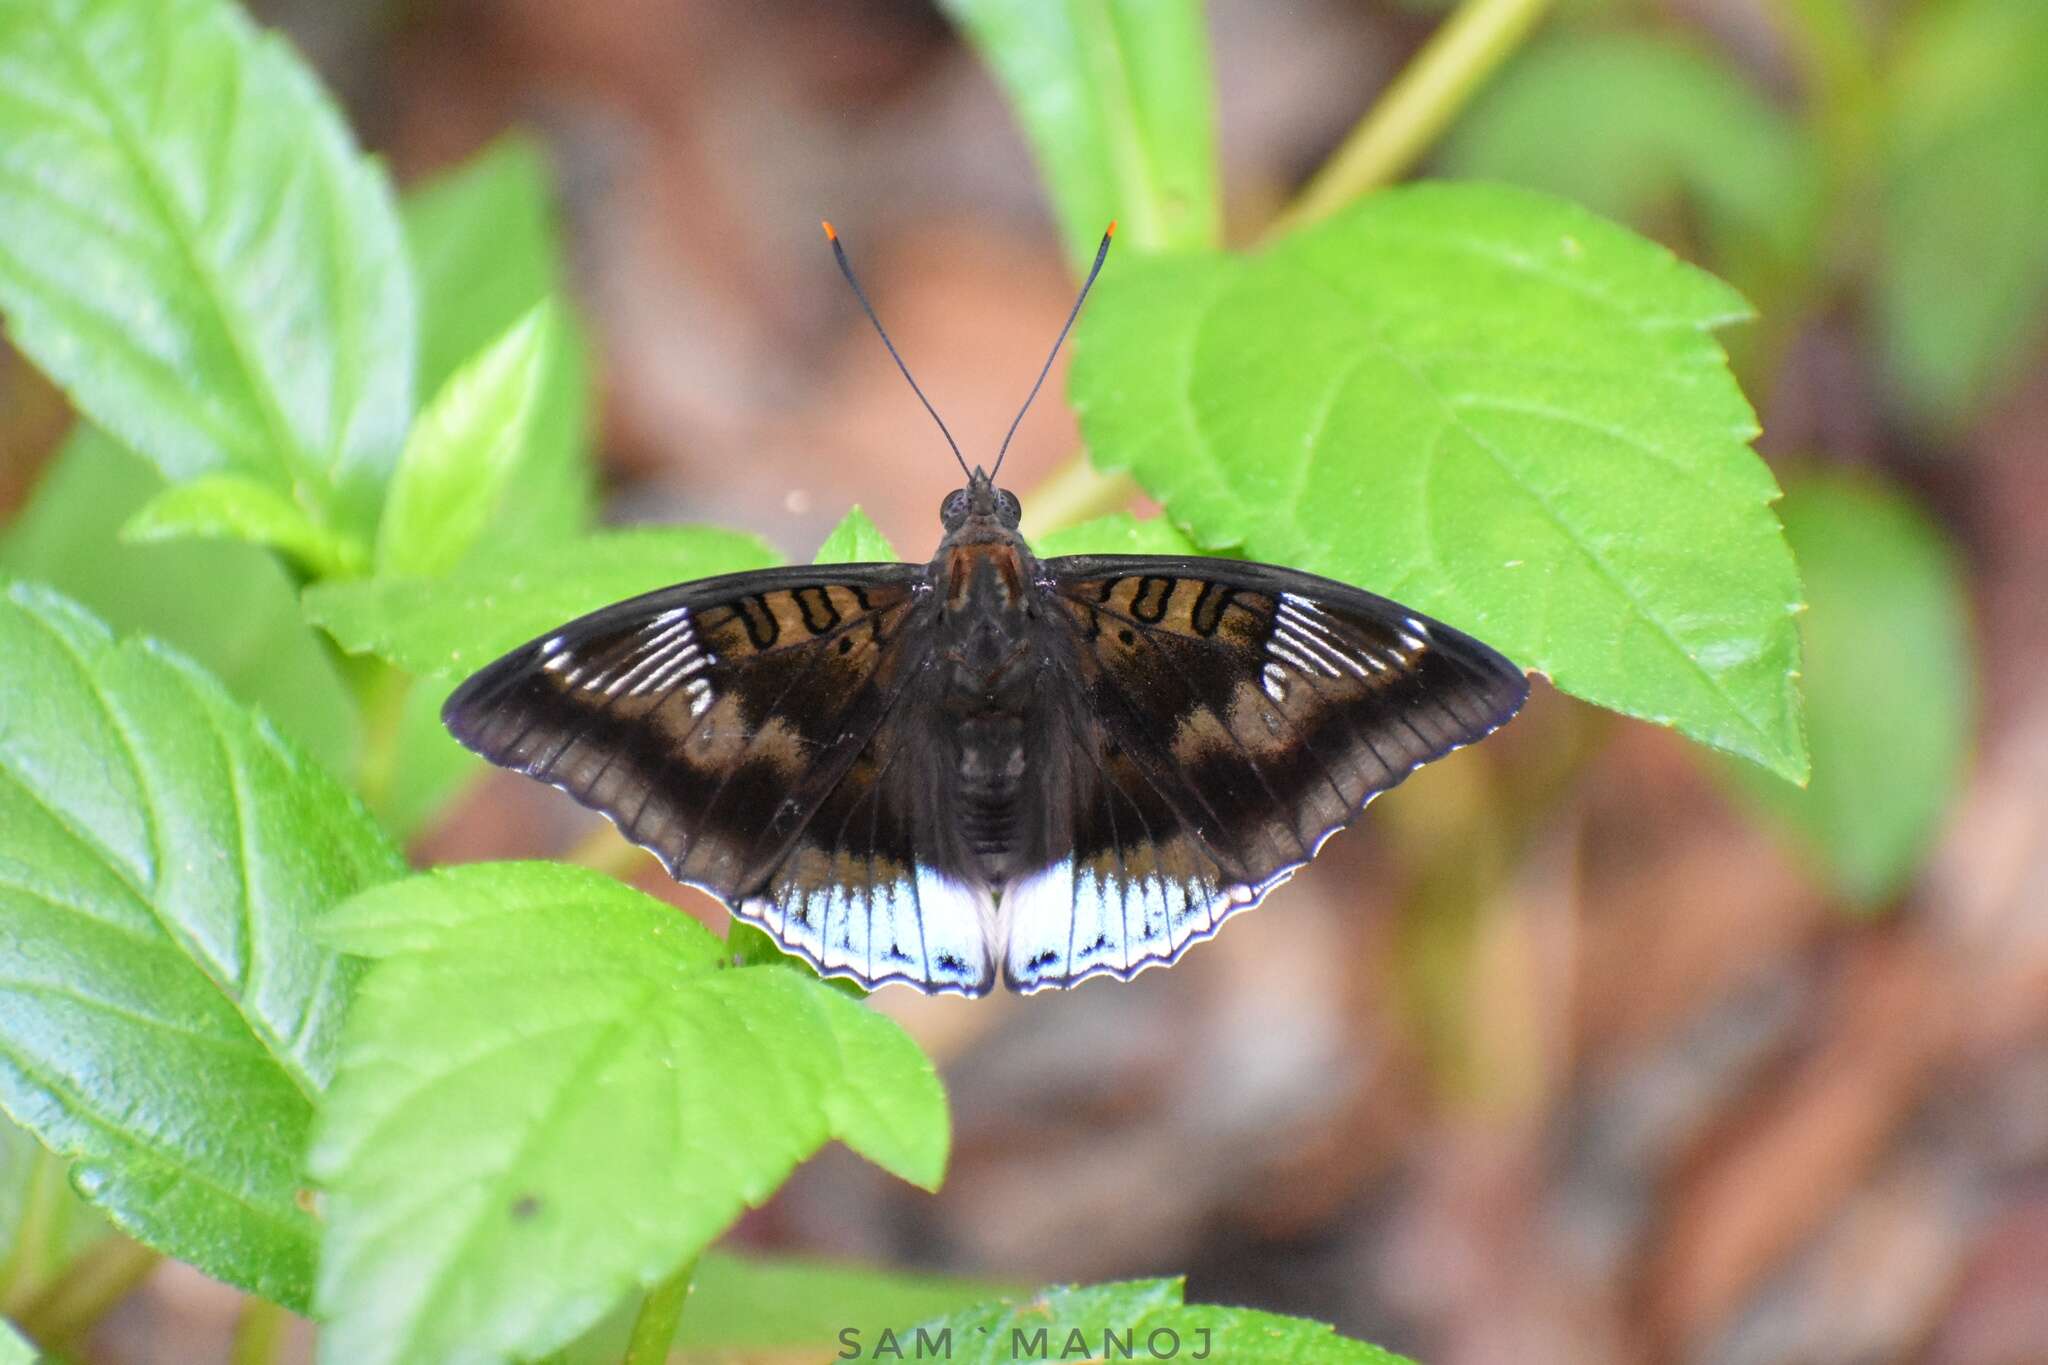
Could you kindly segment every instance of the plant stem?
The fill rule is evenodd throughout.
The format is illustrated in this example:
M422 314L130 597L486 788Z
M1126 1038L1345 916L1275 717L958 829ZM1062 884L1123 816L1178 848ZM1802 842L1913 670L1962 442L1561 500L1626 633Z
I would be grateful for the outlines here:
M1023 500L1025 512L1024 532L1028 537L1066 528L1123 509L1142 490L1127 474L1098 472L1089 462L1085 451L1077 451Z
M691 1287L696 1262L694 1258L686 1262L671 1276L649 1290L637 1314L621 1365L659 1365L666 1360L675 1337Z
M245 1298L235 1327L230 1356L230 1365L273 1365L283 1345L292 1316L281 1306L251 1294Z
M373 813L385 813L392 795L399 764L400 736L411 679L397 668L372 661L356 678L356 689L363 726L362 747L357 770L357 791Z
M1324 217L1362 193L1391 182L1411 168L1466 103L1473 91L1517 46L1554 0L1464 0L1402 71L1299 197L1276 220L1267 235L1276 235Z
M21 1212L16 1224L13 1248L4 1263L0 1263L0 1316L16 1316L42 1287L49 1270L66 1162L37 1142L26 1183Z
M161 1254L126 1237L117 1235L104 1239L79 1256L65 1272L22 1310L15 1320L21 1331L45 1349L56 1352L83 1334L109 1310L130 1293L161 1259Z
M1261 239L1270 239L1326 216L1359 195L1395 180L1425 154L1443 128L1460 112L1476 88L1511 54L1555 0L1464 0L1391 84L1299 196L1268 227ZM1128 475L1096 472L1084 452L1077 452L1025 499L1030 534L1043 534L1121 509L1142 490Z

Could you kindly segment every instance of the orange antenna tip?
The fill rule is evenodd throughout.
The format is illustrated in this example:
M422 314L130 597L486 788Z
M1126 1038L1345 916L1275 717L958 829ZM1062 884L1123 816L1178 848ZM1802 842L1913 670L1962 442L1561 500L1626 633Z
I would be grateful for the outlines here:
M836 242L838 238L836 230L833 225L829 220L821 220L821 225L825 234L829 240Z

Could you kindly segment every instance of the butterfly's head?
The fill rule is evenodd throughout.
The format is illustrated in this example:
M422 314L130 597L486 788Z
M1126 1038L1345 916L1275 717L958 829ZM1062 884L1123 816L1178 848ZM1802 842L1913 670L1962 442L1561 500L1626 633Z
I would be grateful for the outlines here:
M944 529L949 533L959 530L971 519L991 520L1005 530L1016 531L1021 519L1021 505L1015 494L995 486L992 477L977 467L972 473L968 485L949 494L941 505L941 516Z

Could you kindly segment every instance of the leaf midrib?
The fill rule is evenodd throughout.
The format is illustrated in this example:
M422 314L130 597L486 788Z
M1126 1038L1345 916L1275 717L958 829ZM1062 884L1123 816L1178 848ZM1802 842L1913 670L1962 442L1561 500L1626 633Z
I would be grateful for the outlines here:
M152 856L148 888L136 882L120 858L51 803L38 788L10 767L0 766L0 774L7 776L83 848L113 872L157 925L181 959L221 995L252 1038L311 1106L322 1089L295 1065L286 1050L264 1030L243 1001L250 983L243 981L240 995L216 975L196 946L162 910L156 892L163 860L161 817L133 739L107 695L95 666L63 632L45 627L45 633L70 660L117 740L136 788ZM188 699L206 718L207 726L231 775L237 770L236 759L203 699L188 692ZM245 907L253 914L246 841L237 870ZM107 644L101 658L113 657L127 646ZM235 794L238 829L243 819L239 785ZM252 946L245 937L245 952Z
M213 309L215 325L226 340L240 371L244 387L256 404L273 443L287 461L304 466L308 452L299 444L272 384L247 349L244 337L245 319L230 305L219 276L204 259L196 226L187 220L175 197L148 156L141 135L131 125L125 110L96 76L82 38L52 9L42 10L46 26L84 91L98 104L107 119L115 148L126 160L200 288L200 294ZM247 77L239 61L228 63L236 83ZM252 59L254 55L239 50L235 55ZM235 456L246 458L251 452L237 450Z

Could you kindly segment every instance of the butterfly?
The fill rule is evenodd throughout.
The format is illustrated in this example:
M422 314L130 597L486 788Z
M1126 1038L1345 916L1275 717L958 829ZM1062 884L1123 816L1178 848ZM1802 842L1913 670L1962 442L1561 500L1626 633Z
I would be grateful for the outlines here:
M625 837L827 976L977 997L1000 980L1021 993L1166 965L1284 882L1373 799L1422 765L1486 736L1514 716L1529 694L1525 673L1475 638L1366 590L1287 568L1220 558L1132 555L1035 556L1019 532L1021 504L988 470L970 469L946 432L967 481L940 505L944 535L931 561L775 568L684 583L597 610L512 651L463 682L442 709L449 731L488 760L550 783L611 818ZM888 338L827 223L839 268L920 400L940 420ZM1063 341L1110 248L1112 224L1059 339Z

